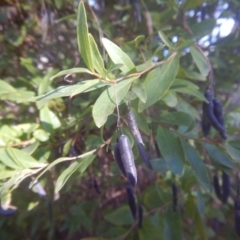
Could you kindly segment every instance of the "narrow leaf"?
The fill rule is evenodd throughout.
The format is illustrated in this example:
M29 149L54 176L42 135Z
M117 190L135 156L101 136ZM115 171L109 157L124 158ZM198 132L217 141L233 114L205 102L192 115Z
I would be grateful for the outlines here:
M106 121L108 116L113 113L114 109L116 106L116 99L114 87L115 86L111 86L102 93L96 101L93 107L92 114L97 127L99 127L103 126ZM121 101L124 97L125 97L128 92L131 85L132 81L136 79L137 78L131 78L120 82L116 84L116 92L118 103L119 105Z
M212 159L217 163L222 165L223 166L230 168L235 168L235 166L229 157L218 148L216 146L205 143L203 145Z
M158 34L163 43L169 48L172 49L173 47L171 43L168 39L166 35L163 33L165 32L159 31Z
M88 68L92 71L94 71L93 61L92 58L90 45L89 41L88 32L87 19L84 5L83 1L80 1L78 8L77 25L77 36L79 51L80 52L83 59Z
M88 34L90 43L92 57L93 61L94 69L100 74L104 77L106 76L107 72L107 71L104 67L104 63L101 55L99 51L96 43L92 35L90 34Z
M139 103L139 111L143 111L144 110L148 107L152 105L162 98L165 95L172 84L174 82L176 74L177 74L179 65L179 60L177 56L174 57L170 59L164 64L151 71L148 75L144 83L145 88L147 95L147 99L146 103L140 102Z
M4 149L0 149L0 163L1 161L4 165L13 169L22 169L37 168L41 168L47 165L44 163L38 162L32 157L25 152L21 150L14 148L2 148Z
M68 75L79 73L87 73L92 75L92 72L85 68L71 68L73 69L69 69L58 72L58 73L50 78L50 80L53 80L58 77Z
M115 64L122 64L122 67L120 68L122 72L126 73L134 69L135 67L134 63L132 61L128 55L124 52L115 44L111 41L105 38L102 38L102 40L103 44L111 59Z
M230 142L226 142L225 145L225 147L229 155L230 155L232 159L239 163L240 161L240 149L237 148L232 145L231 144Z
M144 86L141 82L137 82L132 88L132 90L137 96L141 101L145 103L147 98L146 90L145 90Z
M122 225L129 225L133 223L134 221L128 206L124 205L126 206L122 206L111 213L105 216L104 219L111 223L115 225L121 226Z
M107 83L102 81L98 79L95 79L91 80L87 80L79 82L78 84L66 86L61 86L45 94L31 99L32 100L40 101L41 100L47 100L62 97L75 96L73 95L79 94L85 92L89 92L107 85Z
M31 188L34 185L35 181L36 181L45 173L50 169L59 163L66 161L70 161L78 159L82 159L87 157L91 155L93 155L93 153L98 149L94 149L96 150L93 150L78 156L76 158L70 157L65 157L59 158L55 160L51 163L36 177L34 181L31 182L29 187Z
M205 165L199 156L197 152L185 139L181 138L180 139L181 143L184 150L185 155L191 166L199 182L205 189L206 190L210 192L212 189L212 184L210 179L206 168Z
M84 158L79 158L72 163L68 168L64 170L58 178L56 184L55 189L55 193L58 193L62 188L73 173L77 170L79 170L81 174L82 174L91 163L94 160L95 156L95 155L91 154L93 155L88 156Z
M193 120L193 118L188 114L184 112L169 112L167 113L163 113L159 118L160 121L165 123L174 125L183 126L190 126L192 124Z
M184 156L182 148L178 139L167 129L160 126L159 125L157 132L157 141L159 149L162 154L164 159L167 163L167 164L173 173L180 176L183 174L184 164Z
M199 50L192 46L191 48L190 46L190 51L193 58L199 70L204 77L206 77L208 75L209 71L209 67L205 56L203 56L203 55Z

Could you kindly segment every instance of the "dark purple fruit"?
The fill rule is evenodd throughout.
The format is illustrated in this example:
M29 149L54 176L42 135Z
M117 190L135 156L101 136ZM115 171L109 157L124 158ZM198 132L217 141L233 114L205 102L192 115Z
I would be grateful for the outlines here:
M127 116L128 120L128 124L129 128L131 131L133 135L136 140L137 143L142 143L140 144L144 145L141 134L137 125L137 124L134 114L130 111L129 111Z
M121 158L126 174L126 176L130 185L133 187L135 187L137 183L137 174L136 167L134 162L134 158L132 150L129 139L128 138L126 135L121 135L119 138L119 147Z
M222 103L220 99L216 98L214 99L213 100L213 106L214 114L219 123L223 126L224 130L219 132L222 138L226 140L227 138L227 134L226 130L223 116Z
M3 209L1 205L0 208L0 215L3 216L10 216L16 213L17 210L15 209Z
M114 157L117 164L122 174L126 177L126 174L123 164L121 157L119 146L119 143L116 143L114 147Z
M224 126L221 125L217 119L214 114L213 95L212 91L211 90L207 90L205 93L205 97L206 97L209 103L204 102L203 105L203 114L206 114L206 116L210 123L217 131L222 132L225 130Z
M134 195L131 187L130 186L126 186L126 190L128 201L129 207L131 211L133 218L136 219L137 209Z
M145 150L143 145L141 143L137 143L138 148L139 152L140 155L146 166L151 170L153 169L153 168L148 155Z
M225 205L227 202L228 198L230 194L230 179L228 174L223 171L222 178L222 201Z

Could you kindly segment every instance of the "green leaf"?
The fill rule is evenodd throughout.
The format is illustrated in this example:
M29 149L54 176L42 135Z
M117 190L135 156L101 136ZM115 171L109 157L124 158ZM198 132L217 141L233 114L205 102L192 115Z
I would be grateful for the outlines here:
M56 129L60 127L61 125L61 123L56 114L52 111L46 106L40 110L40 119L42 127L48 132L53 132L53 129Z
M128 55L124 52L115 44L109 40L105 38L102 38L102 42L112 61L116 64L122 64L122 68L121 66L120 68L123 73L126 73L136 68L134 64Z
M0 81L0 94L2 98L2 95L7 94L16 93L17 91L17 90L5 81L1 80Z
M95 149L93 150L78 156L76 158L70 157L65 157L59 158L55 160L51 163L36 177L34 181L31 182L29 187L31 188L34 185L35 181L36 181L46 172L54 166L59 163L66 161L70 161L78 159L82 159L86 158L91 155L93 155L93 153L98 149Z
M77 36L79 51L85 63L89 69L93 72L94 70L93 61L91 53L90 43L89 41L88 32L87 19L84 5L83 1L80 1L78 8L77 25Z
M53 80L58 77L68 75L80 73L87 73L91 75L93 74L92 72L85 68L71 68L73 69L69 69L58 72L58 73L50 78L50 80Z
M168 107L172 107L172 108L177 106L178 100L177 102L177 97L174 91L169 90L164 96L162 99L162 101L164 101Z
M203 144L202 144L205 148L212 159L217 163L228 168L235 168L235 166L232 162L230 158L218 148L216 146L209 144L205 143Z
M153 217L147 216L146 217L144 216L142 227L138 232L139 236L139 238L135 238L135 239L144 240L164 240L163 233L162 228L163 230L163 222L161 225L161 221L157 221L156 225L153 220ZM156 218L155 215L154 217Z
M5 169L1 168L0 180L6 179L15 176L13 175L17 175L18 172L19 174L19 170L8 170L4 168Z
M226 149L228 153L231 157L232 159L239 163L240 161L240 150L233 145L232 146L230 142L225 142L225 144L224 144Z
M115 225L120 225L118 226L125 225L129 225L134 223L134 220L131 214L131 212L128 205L127 207L126 205L124 206L122 206L113 212L107 215L105 215L104 219L111 223Z
M55 98L72 96L85 92L93 91L94 90L102 87L108 85L107 83L102 81L98 79L94 79L92 80L88 80L82 81L77 84L68 86L61 86L43 95L33 98L32 100L40 101L41 100L53 99Z
M20 169L37 168L41 168L45 166L47 164L38 162L36 160L25 152L18 149L12 148L2 148L4 149L0 149L0 163L1 161L4 165L13 169Z
M113 113L114 109L116 106L115 100L116 102L115 94L114 85L104 91L98 98L95 103L93 107L92 113L96 126L100 128L100 127L104 125L106 121L108 116ZM124 97L125 97L128 92L132 82L133 81L137 78L130 78L128 79L120 82L116 84L116 92L118 103L119 105L121 101Z
M33 134L34 138L42 142L44 142L48 141L50 137L50 133L42 129L38 129L34 131Z
M190 50L192 57L194 60L201 74L205 77L207 76L209 72L209 68L208 63L205 56L203 56L203 53L199 51L199 50L195 48L197 47L192 46L191 48L190 46Z
M147 94L147 99L146 103L140 102L139 103L139 110L140 112L144 110L155 103L163 97L168 91L175 79L176 75L178 71L179 64L179 60L177 56L167 60L167 62L166 63L152 70L148 75L145 81L144 82L145 89Z
M189 70L184 69L186 70L184 70L185 76L186 77L193 80L200 81L206 81L207 78L201 74L197 72Z
M84 92L88 92L93 91L97 89L105 86L109 84L98 79L96 79L94 80L83 81L85 82L82 84L79 83L77 87L76 85L75 91L72 92L71 97L75 96L76 95Z
M146 37L144 35L140 35L138 36L133 40L128 42L128 44L134 45L134 47L138 47L139 43L143 41L142 40Z
M73 173L77 170L82 174L92 162L94 159L96 155L92 154L84 158L79 158L74 161L70 166L61 173L56 182L55 191L55 193L58 193L62 188L65 184L66 182Z
M238 139L234 140L228 141L229 144L234 147L240 149L240 139Z
M192 117L188 114L184 112L167 112L169 113L164 113L160 115L158 119L162 122L165 123L174 125L183 126L189 126L191 125L193 121Z
M195 201L196 203L196 198L194 197L190 194L188 194L188 197L186 202L185 203L184 209L186 210L185 212L188 218L189 217L190 217L195 220L195 224L193 226L194 231L195 231L196 236L199 236L199 239L204 240L208 240L206 233L206 232L205 228L204 223L200 215L197 207Z
M195 8L200 5L205 1L203 0L193 0L195 1L190 0L186 0L184 3L183 7L185 11Z
M154 171L161 173L166 173L169 169L168 165L167 165L166 161L163 161L165 160L158 158L154 158L156 159L151 159L151 163L153 167Z
M184 150L185 155L191 166L199 182L203 187L206 191L210 192L212 189L212 184L206 168L205 165L199 156L197 152L185 139L181 138L180 139L181 143Z
M187 35L191 38L199 39L202 38L207 35L210 34L216 25L216 20L214 19L206 19L200 22L195 23L191 25L190 24L190 29L191 29L193 34L189 34Z
M35 93L31 91L26 91L21 89L16 89L6 82L2 80L0 80L0 99L13 101L14 102L21 103L27 101L28 101L29 98L33 97Z
M190 95L192 95L198 98L199 100L207 102L207 100L203 94L198 90L194 88L188 87L180 87L172 89L172 91L183 93Z
M181 216L179 212L174 212L169 208L166 214L165 213L164 223L165 221L164 235L164 239L167 240L174 240L178 239L179 240L183 239L182 225Z
M106 76L107 72L107 71L104 67L104 63L101 55L99 51L96 43L92 35L91 34L87 34L89 35L89 39L90 43L92 57L93 61L94 69L100 74L104 77Z
M64 0L54 0L55 6L58 8L56 9L61 9L62 5L63 7Z
M145 89L143 83L142 83L138 81L137 83L133 85L132 90L137 96L141 101L145 103L147 98L146 90Z
M197 184L198 180L197 182L196 176L193 171L191 167L187 165L185 165L184 169L184 173L182 177L181 178L181 187L184 191L185 192L190 192L192 187Z
M184 49L188 48L196 43L194 40L187 40L185 41L184 41L177 46L178 51L182 52Z
M37 141L33 141L33 143L29 145L22 149L23 151L30 155L32 155L38 147L39 146L39 142Z
M200 88L197 85L188 80L182 79L180 79L176 78L176 79L171 87L172 91L173 90L176 88L184 88L186 87L198 90Z
M157 140L158 146L163 157L169 167L173 173L180 176L183 174L184 166L184 156L182 148L178 139L167 129L160 126L159 125L157 132Z
M190 104L184 100L180 97L178 95L178 101L177 110L181 112L184 112L197 119L200 120L200 117L198 111Z
M173 49L173 47L171 43L168 39L166 35L165 36L164 32L160 31L158 31L158 34L163 43L168 47L168 48Z

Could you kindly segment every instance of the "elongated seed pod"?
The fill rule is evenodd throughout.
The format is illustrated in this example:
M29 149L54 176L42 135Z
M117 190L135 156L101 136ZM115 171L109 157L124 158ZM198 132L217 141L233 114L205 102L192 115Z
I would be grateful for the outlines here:
M119 147L121 158L126 174L126 176L130 185L133 187L135 187L137 183L137 174L136 167L134 162L134 158L132 150L128 137L125 135L121 135L119 138Z
M219 180L217 175L214 175L213 180L213 184L216 196L217 196L219 200L222 200L222 196L221 189L219 184Z
M3 216L10 216L16 213L17 210L15 209L3 209L1 205L0 208L0 215Z
M131 211L133 218L136 219L137 209L134 195L131 187L130 186L126 186L126 192L127 194L129 207Z
M116 143L114 147L114 157L119 169L120 169L121 173L126 177L126 174L123 164L121 157L119 146L119 143Z
M220 99L216 98L214 99L213 100L213 106L214 114L219 123L223 126L224 130L219 132L221 136L223 139L227 139L227 134L226 130L223 116L222 103Z
M141 205L142 204L138 204L138 212L137 210L138 214L137 213L138 217L138 228L141 229L142 227L143 213L143 209Z
M142 21L142 18L139 4L138 0L130 0L130 4L133 6L134 14L135 21L140 22Z
M96 193L101 194L101 192L98 184L95 178L93 184L93 185L96 192Z
M230 179L228 174L223 171L222 178L222 201L224 204L227 203L228 198L230 194Z
M143 145L141 143L137 143L138 148L139 152L140 155L146 166L151 170L153 169L153 168L148 155L145 150Z
M213 105L213 95L211 90L207 90L204 95L206 95L205 96L209 102L210 103L203 103L203 109L206 114L206 116L208 119L210 123L217 131L221 132L225 131L224 125L223 127L218 121L214 114Z
M203 113L201 124L202 126L202 131L205 137L208 136L211 128L211 125L207 117L206 118L206 114L204 110Z
M137 123L134 115L130 110L127 115L128 121L128 125L133 135L136 140L137 143L140 143L144 145L141 134L137 125Z
M173 207L173 211L176 212L178 203L178 189L175 183L172 183L172 195Z

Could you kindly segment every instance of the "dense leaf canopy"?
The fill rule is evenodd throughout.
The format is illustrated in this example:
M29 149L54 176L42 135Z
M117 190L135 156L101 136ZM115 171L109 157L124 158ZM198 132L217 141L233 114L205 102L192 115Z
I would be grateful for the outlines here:
M193 239L236 239L240 232L239 205L240 119L240 96L239 92L240 66L240 3L236 0L119 0L103 0L87 1L55 0L17 1L0 1L0 47L1 51L0 68L0 216L0 239L87 239L91 240L110 239L170 240ZM133 156L136 170L129 178L130 166L126 161ZM124 133L129 139L128 150L123 149L120 137ZM125 188L132 176L137 178L137 186ZM122 175L114 158L123 157ZM130 124L127 116L130 110L136 118ZM212 93L214 100L210 99L206 89ZM215 98L223 102L216 107ZM119 140L120 150L114 150ZM138 128L142 138L140 144Z

